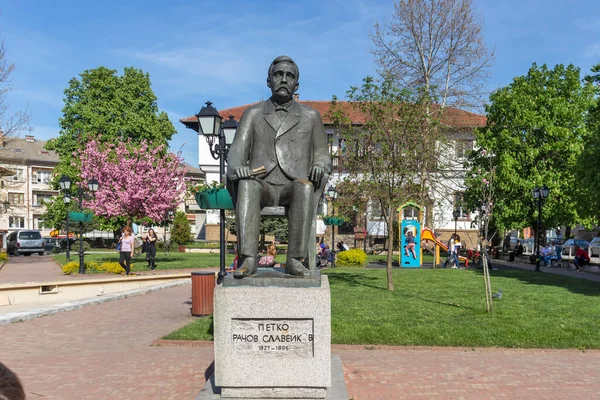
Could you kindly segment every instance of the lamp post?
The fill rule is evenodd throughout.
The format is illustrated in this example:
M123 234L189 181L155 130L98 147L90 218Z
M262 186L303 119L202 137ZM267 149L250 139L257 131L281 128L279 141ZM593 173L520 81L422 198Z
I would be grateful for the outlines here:
M455 227L454 232L455 236L457 232L457 221L460 215L460 210L456 209L453 212L453 216L455 223Z
M66 195L69 191L71 182L68 176L64 175L59 179L59 184L60 188L63 193L63 201L66 207L67 208L71 200L70 196ZM69 230L69 214L67 209L66 215L66 261L70 261L70 253Z
M215 160L219 160L219 181L223 183L223 176L225 172L225 163L227 158L229 147L233 141L238 124L231 114L228 120L222 123L222 118L214 107L210 101L195 115L198 119L198 133L204 135L209 146L211 155ZM225 270L225 257L226 253L225 230L225 210L220 208L220 268L217 281L218 284L222 283L224 278L227 274Z
M335 256L336 252L335 237L335 225L331 224L332 232L332 246L331 244L332 257L331 268L335 268ZM334 215L335 213L333 205L333 201L337 200L338 194L338 193L335 187L332 186L331 185L327 191L327 194L330 199L332 203L332 214Z
M69 176L63 175L59 181L60 186L64 193L63 196L63 200L65 204L69 204L71 200L71 196L69 192L71 184ZM80 242L79 251L79 274L85 274L83 240L83 222L80 220L79 225ZM85 196L84 188L78 185L77 190L77 198L79 205L79 210L83 211L83 205L82 203ZM88 190L94 195L98 189L99 183L95 178L88 181ZM68 227L67 230L67 253L69 250L69 246ZM68 219L68 212L67 217Z
M540 272L540 251L539 249L541 237L541 221L542 205L542 201L546 199L549 193L549 188L545 185L540 188L534 188L532 192L533 199L537 201L538 205L538 218L537 225L535 242L536 252L536 264L535 271Z

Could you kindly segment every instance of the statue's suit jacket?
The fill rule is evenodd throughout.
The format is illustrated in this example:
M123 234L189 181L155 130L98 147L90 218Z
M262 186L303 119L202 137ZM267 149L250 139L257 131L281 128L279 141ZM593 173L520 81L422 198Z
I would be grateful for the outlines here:
M230 179L233 175L233 171L238 167L249 166L252 170L264 166L267 172L257 178L264 177L278 165L289 180L308 179L309 172L312 166L321 166L327 175L331 170L331 161L328 149L327 138L321 117L317 111L294 101L290 107L286 118L282 123L275 112L275 106L270 99L247 108L241 118L235 137L228 154L228 174Z

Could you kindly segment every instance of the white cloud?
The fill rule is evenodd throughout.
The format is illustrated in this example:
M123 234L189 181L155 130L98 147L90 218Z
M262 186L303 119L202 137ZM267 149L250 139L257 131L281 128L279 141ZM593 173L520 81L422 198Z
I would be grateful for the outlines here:
M585 49L584 54L585 57L596 57L600 56L600 43L596 43L596 44L589 46Z

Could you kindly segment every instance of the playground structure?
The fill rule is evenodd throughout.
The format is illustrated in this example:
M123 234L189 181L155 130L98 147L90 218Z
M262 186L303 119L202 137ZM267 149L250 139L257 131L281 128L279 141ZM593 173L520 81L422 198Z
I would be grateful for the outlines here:
M401 221L399 239L399 265L404 268L416 268L422 266L422 257L423 247L429 249L434 255L434 266L440 265L440 248L448 252L447 245L438 240L432 230L426 227L421 228L423 221L423 207L413 202L409 201L398 208L398 220ZM407 232L411 232L415 242L413 253L409 252L407 248ZM459 261L464 262L465 267L468 267L468 258L463 256L459 256ZM434 242L434 249L432 250L427 246L427 242Z
M421 235L421 241L431 241L436 245L434 250L435 264L436 265L440 264L440 248L446 251L448 251L447 245L438 240L435 236L432 230L428 228L423 228ZM468 258L462 256L458 256L459 260L464 262L466 268L468 265Z

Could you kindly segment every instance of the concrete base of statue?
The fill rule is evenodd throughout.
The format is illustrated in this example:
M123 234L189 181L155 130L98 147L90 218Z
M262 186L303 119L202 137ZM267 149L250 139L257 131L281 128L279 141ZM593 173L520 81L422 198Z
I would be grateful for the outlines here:
M291 287L287 285L277 286L277 281L266 287L253 285L251 279L241 279L240 283L247 281L249 285L221 286L214 289L214 349L215 353L214 376L214 392L219 391L221 398L278 399L292 398L323 399L328 398L328 389L332 384L330 291L327 276L322 276L319 287Z

